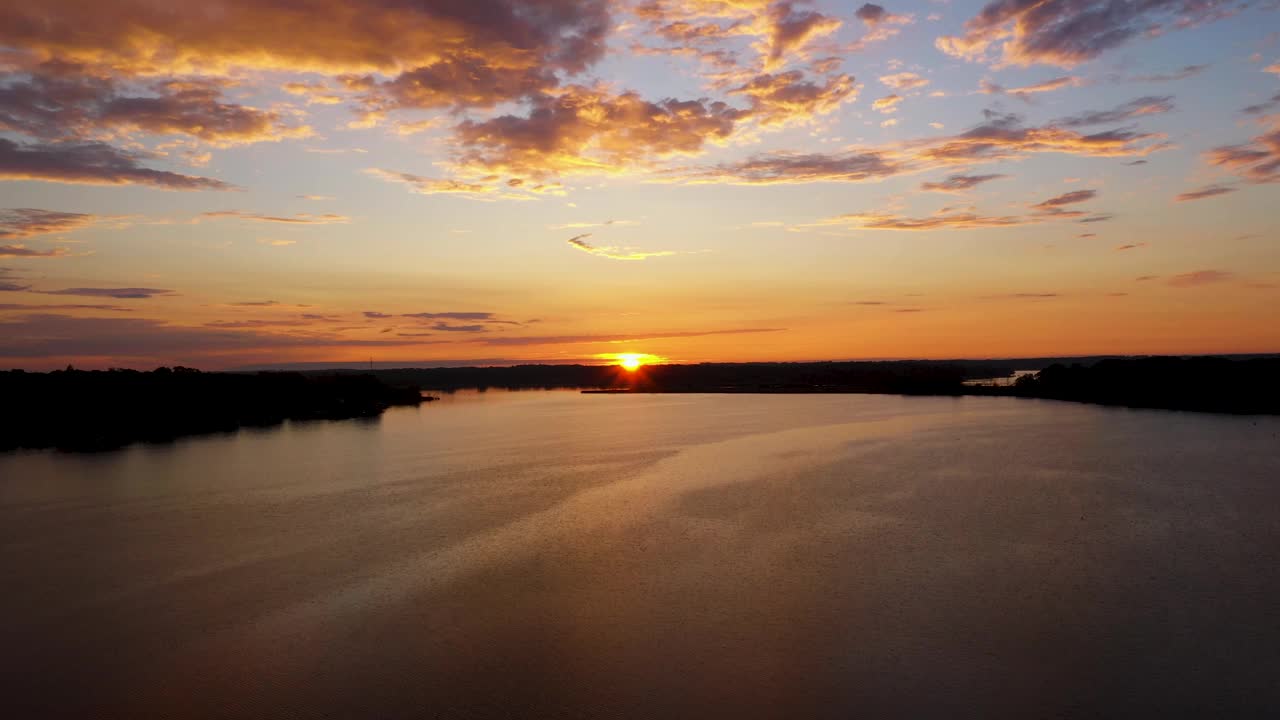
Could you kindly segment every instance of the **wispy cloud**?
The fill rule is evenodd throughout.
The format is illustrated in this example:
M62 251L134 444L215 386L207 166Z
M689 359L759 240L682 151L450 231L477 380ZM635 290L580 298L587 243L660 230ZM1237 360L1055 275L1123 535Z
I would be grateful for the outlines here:
M135 184L170 190L233 190L235 186L219 180L148 168L141 164L142 155L124 151L102 143L79 143L23 144L0 137L0 180L23 180L96 185L122 185Z
M1123 122L1134 118L1171 112L1174 108L1172 96L1145 96L1133 100L1108 110L1087 112L1057 120L1054 124L1070 128Z
M85 213L65 212L31 208L0 210L0 239L5 240L21 239L38 235L69 232L91 226L101 219L97 216Z
M782 332L786 328L742 328L740 329L706 330L702 331L637 332L629 333L540 336L500 336L488 337L478 340L483 344L493 346L518 346L572 344L592 344L634 342L638 341L723 335Z
M955 193L962 193L987 182L1008 177L1004 174L966 175L957 174L949 176L942 181L934 182L925 182L921 184L920 188L925 191Z
M48 258L69 256L70 251L65 248L53 248L46 250L37 250L29 248L21 244L13 244L9 245L0 245L0 258Z
M644 260L649 258L676 255L676 251L646 251L632 247L614 246L597 246L586 242L586 238L591 237L591 233L587 233L568 238L567 243L579 250L596 256L614 260Z
M289 224L344 224L350 222L350 217L333 213L317 214L301 213L290 216L278 216L235 210L222 210L201 213L199 218L222 219L236 219L255 222Z
M1174 287L1183 288L1195 287L1212 284L1220 283L1233 280L1237 277L1234 272L1215 270L1199 270L1172 276L1167 280L1167 284Z
M1175 201L1181 202L1205 199L1235 192L1237 188L1219 185L1211 185L1194 190L1183 192L1175 197Z
M67 295L97 297L104 297L116 299L147 299L175 294L173 290L139 287L110 288L74 287L56 290L38 291L43 294L56 295Z

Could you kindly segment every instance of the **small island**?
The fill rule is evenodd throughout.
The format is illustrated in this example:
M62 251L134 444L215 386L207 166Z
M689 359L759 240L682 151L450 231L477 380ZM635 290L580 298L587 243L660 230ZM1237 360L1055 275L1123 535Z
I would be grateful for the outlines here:
M0 372L0 397L4 397L7 411L0 423L0 451L24 448L54 448L78 451L113 449L138 441L162 442L189 435L233 431L239 428L273 426L288 420L336 420L376 416L394 405L414 405L427 400L416 386L394 386L369 375L353 374L305 375L291 372L227 373L204 372L184 367L162 367L148 373L132 370L83 371L70 368L47 373L15 371Z

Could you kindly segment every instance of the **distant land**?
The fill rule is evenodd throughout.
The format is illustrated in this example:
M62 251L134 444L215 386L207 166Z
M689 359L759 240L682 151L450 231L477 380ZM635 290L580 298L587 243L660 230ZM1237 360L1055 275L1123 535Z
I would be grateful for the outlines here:
M275 425L287 420L334 420L376 416L391 406L422 403L422 394L415 388L390 386L370 376L346 374L306 375L295 373L208 373L184 367L163 368L148 372L129 370L85 371L70 369L45 373L17 371L0 372L0 395L6 402L6 411L0 419L0 450L49 447L78 451L114 449L137 441L162 442L189 435Z
M188 435L274 425L287 420L337 420L376 416L391 406L421 403L424 391L567 388L630 393L856 393L1036 398L1132 407L1243 414L1280 414L1280 355L1251 355L1216 357L1151 357L1029 358L992 360L723 363L649 365L630 372L618 366L575 364L478 367L392 368L359 371L333 367L302 372L204 372L182 367L143 372L133 370L28 372L0 372L0 393L11 410L0 419L0 450L50 447L67 450L107 450L140 441L161 442ZM990 386L973 382L1000 378L1008 381Z
M1234 356L1033 358L982 360L762 363L716 363L644 366L632 373L615 366L583 365L523 365L498 367L410 368L374 369L371 374L390 385L415 385L429 390L574 388L626 390L631 392L814 393L886 393L916 395L978 395L1052 399L1134 407L1233 413L1280 414L1280 354L1232 355ZM977 386L972 381L1009 377L1008 385ZM1012 382L1015 373L1031 371Z

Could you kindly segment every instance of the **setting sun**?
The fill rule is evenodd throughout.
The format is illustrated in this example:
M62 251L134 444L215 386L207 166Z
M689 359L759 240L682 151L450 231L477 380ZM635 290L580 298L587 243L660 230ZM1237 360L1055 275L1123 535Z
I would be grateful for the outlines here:
M629 372L634 372L643 366L667 362L667 357L646 353L626 352L628 353L602 353L594 356L598 359L621 368Z

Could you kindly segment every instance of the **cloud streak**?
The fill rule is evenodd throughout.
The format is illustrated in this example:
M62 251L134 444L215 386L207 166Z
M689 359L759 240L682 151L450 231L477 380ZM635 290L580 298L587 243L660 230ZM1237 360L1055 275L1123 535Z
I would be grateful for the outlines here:
M609 246L597 246L587 242L586 238L591 237L592 233L587 233L568 238L567 243L573 247L589 254L613 260L636 261L643 260L654 257L662 257L678 254L673 251L646 251L631 247Z
M29 180L60 183L97 185L141 185L168 190L233 190L234 186L219 180L147 168L140 164L141 155L123 151L102 143L76 143L22 144L0 137L0 180Z

